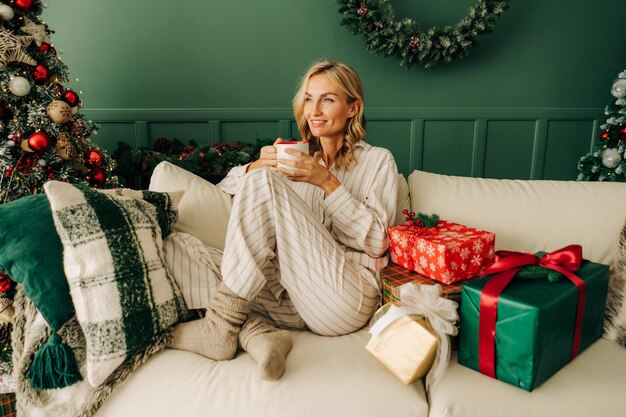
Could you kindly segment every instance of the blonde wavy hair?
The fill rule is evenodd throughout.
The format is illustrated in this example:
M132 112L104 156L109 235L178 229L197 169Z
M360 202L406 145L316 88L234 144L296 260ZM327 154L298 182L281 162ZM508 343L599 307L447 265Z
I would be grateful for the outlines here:
M345 136L343 145L334 162L341 168L351 169L353 165L357 162L353 152L355 144L363 139L366 133L365 126L363 91L361 80L355 70L342 62L325 60L312 65L302 78L292 103L295 118L301 137L307 139L310 143L310 154L319 158L323 156L319 138L313 136L309 128L304 112L305 96L308 81L313 75L324 74L331 78L346 94L348 104L359 102L356 115L348 119L344 130Z

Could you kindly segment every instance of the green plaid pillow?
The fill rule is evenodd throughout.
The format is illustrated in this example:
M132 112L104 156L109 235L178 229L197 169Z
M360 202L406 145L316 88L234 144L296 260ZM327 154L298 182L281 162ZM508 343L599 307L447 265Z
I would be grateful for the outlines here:
M87 340L87 379L92 386L97 387L120 365L135 352L147 344L156 336L187 316L185 303L166 266L163 254L162 233L167 234L176 219L174 214L183 192L162 193L121 190L104 193L83 186L53 181L45 184L44 189L50 202L54 223L64 248L64 267L77 317ZM163 209L161 215L154 204Z

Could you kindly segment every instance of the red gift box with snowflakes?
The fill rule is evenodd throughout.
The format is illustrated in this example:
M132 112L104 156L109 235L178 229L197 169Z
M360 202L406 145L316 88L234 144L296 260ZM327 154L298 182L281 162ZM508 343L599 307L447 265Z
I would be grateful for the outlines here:
M391 262L445 284L450 284L481 275L484 269L494 261L495 234L456 223L447 221L439 221L436 226L427 228L419 227L410 222L389 228Z

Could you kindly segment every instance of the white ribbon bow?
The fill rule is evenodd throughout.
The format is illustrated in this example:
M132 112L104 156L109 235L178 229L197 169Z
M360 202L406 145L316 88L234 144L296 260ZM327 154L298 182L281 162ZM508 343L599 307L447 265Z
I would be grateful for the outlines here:
M449 335L456 335L458 331L454 323L458 320L457 303L451 300L441 297L441 287L437 285L425 285L412 282L399 286L400 302L397 308L385 314L375 322L369 331L375 337L396 320L407 315L420 316L426 319L439 341L436 356L433 364L426 377L426 390L429 391L433 389L446 372L451 353Z

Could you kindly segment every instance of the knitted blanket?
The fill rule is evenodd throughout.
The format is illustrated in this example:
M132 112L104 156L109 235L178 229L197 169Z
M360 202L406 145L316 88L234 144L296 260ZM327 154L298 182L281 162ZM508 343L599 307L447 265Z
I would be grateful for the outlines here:
M85 380L65 388L39 391L32 389L26 375L34 354L49 338L51 331L42 316L29 299L24 296L22 287L18 286L14 304L15 310L13 335L12 336L13 362L17 385L17 411L19 416L38 417L91 417L120 383L121 383L152 355L165 348L168 341L169 335L158 335L144 348L137 352L120 366L104 383L94 388ZM76 319L71 319L59 332L65 342L72 347L82 374L86 373L86 345L84 335Z

